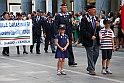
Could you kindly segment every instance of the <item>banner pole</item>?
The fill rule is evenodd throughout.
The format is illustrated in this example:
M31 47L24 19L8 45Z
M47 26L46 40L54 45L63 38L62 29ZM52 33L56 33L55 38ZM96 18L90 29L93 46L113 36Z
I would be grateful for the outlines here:
M124 35L124 0L121 0L122 4L120 5L122 5L121 8L122 12L121 10L122 22L122 31Z

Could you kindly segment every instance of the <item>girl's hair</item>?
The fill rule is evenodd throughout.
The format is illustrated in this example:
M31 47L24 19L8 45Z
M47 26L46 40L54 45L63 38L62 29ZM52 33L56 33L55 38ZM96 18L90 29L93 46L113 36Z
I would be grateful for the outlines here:
M78 17L78 13L76 13L75 16Z
M121 17L121 14L119 12L115 12L115 18Z
M105 11L103 10L101 10L104 15L105 13Z
M113 17L114 17L114 13L112 11L108 13L110 13L110 18Z

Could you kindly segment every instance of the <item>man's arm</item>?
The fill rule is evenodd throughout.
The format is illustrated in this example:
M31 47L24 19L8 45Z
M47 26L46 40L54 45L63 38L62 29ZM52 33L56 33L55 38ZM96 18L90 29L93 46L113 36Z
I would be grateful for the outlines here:
M41 22L42 20L42 26L43 32L43 36L46 37L46 20L42 19Z
M59 14L55 16L54 27L54 31L56 35L58 32L59 20Z
M88 38L88 39L92 39L92 35L88 32L86 28L89 28L86 26L87 22L86 24L86 19L84 18L82 18L81 23L81 31L83 35L84 36Z
M46 21L45 19L42 26L43 30L43 35L45 39L46 37Z
M43 33L46 33L46 20L43 20L42 25Z

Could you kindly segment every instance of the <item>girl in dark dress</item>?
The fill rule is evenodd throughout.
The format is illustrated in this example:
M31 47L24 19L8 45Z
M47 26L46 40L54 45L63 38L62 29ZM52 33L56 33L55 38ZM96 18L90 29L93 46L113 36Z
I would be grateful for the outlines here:
M57 48L56 52L55 57L56 58L58 59L57 68L57 75L66 75L66 74L63 70L65 58L68 58L68 52L67 48L69 44L68 36L65 34L65 25L61 24L59 27L59 34L56 35L56 44Z

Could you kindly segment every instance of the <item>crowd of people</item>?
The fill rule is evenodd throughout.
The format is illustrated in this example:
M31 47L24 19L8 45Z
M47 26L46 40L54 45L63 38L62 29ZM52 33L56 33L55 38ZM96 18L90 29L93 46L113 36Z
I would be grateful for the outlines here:
M65 58L68 58L68 64L69 66L76 65L78 65L77 64L74 59L75 59L74 56L72 46L73 42L75 44L83 43L81 44L86 48L88 64L87 71L88 71L90 75L95 75L95 65L97 61L97 59L99 55L99 47L101 44L102 56L102 73L104 74L108 73L112 74L112 73L109 69L110 60L112 56L112 51L116 50L114 49L124 48L124 35L121 30L122 26L121 25L121 8L118 12L112 13L114 12L109 12L107 17L104 10L101 10L100 15L96 15L96 7L93 5L89 5L85 8L83 12L77 12L75 15L73 11L71 13L67 11L67 6L64 2L60 7L61 12L57 13L54 16L53 14L49 12L47 13L43 13L43 11L39 9L37 11L33 11L30 15L29 13L27 16L25 12L17 12L14 16L12 12L4 12L2 15L1 20L28 20L32 19L32 29L33 33L32 34L33 40L33 45L30 46L30 53L34 53L33 52L34 43L37 43L36 48L36 54L40 54L41 32L42 34L41 29L43 29L43 36L45 39L45 44L44 49L45 53L48 53L48 47L50 43L52 53L55 53L55 58L58 58L57 69L57 75L66 75L66 74L63 69L64 67L64 62ZM4 47L2 53L5 56L9 56L9 47ZM26 46L23 45L23 54L29 54L26 50ZM16 46L17 48L17 54L20 54L19 47L20 46ZM55 43L57 47L57 49L55 49L55 48ZM114 42L116 42L116 45L114 45Z

